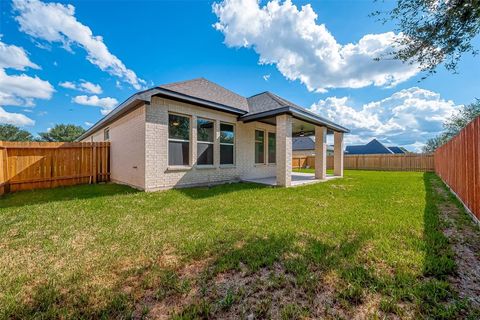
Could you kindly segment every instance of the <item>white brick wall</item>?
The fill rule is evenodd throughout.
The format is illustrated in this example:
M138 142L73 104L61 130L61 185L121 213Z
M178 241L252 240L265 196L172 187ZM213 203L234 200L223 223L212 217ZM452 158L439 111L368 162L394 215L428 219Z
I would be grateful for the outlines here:
M126 115L109 125L108 124L111 146L111 159L110 163L111 171L111 181L130 185L137 188L145 189L145 106L142 106ZM85 142L99 142L104 141L104 128L98 131L83 140Z
M254 164L254 153L255 129L264 130L266 145L269 132L276 132L275 126L258 122L246 123L236 121L237 117L230 114L157 97L153 97L151 104L143 106L109 125L111 146L111 173L112 181L128 184L149 191L180 187L235 181L246 178L254 178L271 177L276 175L276 164ZM169 112L190 116L192 126L190 143L191 167L180 169L168 167L168 116ZM198 117L215 120L214 165L210 168L200 168L195 165L196 145L195 132L193 128L193 122ZM235 166L220 166L219 162L220 156L219 131L221 122L235 124ZM82 141L103 141L104 128L89 136ZM265 156L267 153L267 145L265 146Z
M244 178L275 176L276 165L258 165L254 165L254 131L258 129L275 132L274 126L256 122L246 124L236 121L236 116L229 114L166 99L153 97L151 104L146 109L146 162L145 185L147 190L156 190L174 187L181 187L238 180ZM196 156L196 141L195 137L190 138L190 156L191 166L183 169L168 167L168 112L191 116L192 128L196 117L214 120L216 129L214 151L214 165L210 168L200 168L195 165ZM219 140L219 132L220 122L234 123L236 136L235 147L235 166L219 166L220 153ZM196 131L191 130L194 136Z

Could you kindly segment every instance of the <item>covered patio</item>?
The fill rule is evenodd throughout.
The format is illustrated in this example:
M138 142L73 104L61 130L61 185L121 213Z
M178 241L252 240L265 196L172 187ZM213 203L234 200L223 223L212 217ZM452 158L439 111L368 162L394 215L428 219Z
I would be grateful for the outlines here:
M282 108L277 108L242 117L241 120L248 122L257 121L267 123L276 126L275 146L276 154L276 176L258 179L246 179L245 181L260 183L270 185L286 187L295 186L319 182L337 178L343 177L344 148L343 141L343 134L349 132L349 130L302 108L293 105L287 105L286 101L277 101L286 105ZM292 137L301 136L315 135L315 174L292 172ZM333 134L334 150L334 170L333 175L327 175L327 134Z

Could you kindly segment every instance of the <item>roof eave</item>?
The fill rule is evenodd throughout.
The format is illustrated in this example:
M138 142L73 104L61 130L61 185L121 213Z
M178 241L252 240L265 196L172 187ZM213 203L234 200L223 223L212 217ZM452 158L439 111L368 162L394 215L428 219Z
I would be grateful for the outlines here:
M287 106L280 108L266 111L255 114L242 116L238 119L244 122L249 122L256 121L275 116L283 114L289 114L297 118L311 123L315 125L325 126L330 129L336 131L345 133L349 133L351 131L346 128L327 120L312 114L311 113L301 109L289 106Z
M242 115L248 113L246 111L232 107L198 98L190 96L159 87L154 88L139 92L133 95L123 102L108 114L96 123L75 140L80 141L112 122L135 107L141 102L150 103L152 96L159 96L182 102L188 102L200 106L237 115Z

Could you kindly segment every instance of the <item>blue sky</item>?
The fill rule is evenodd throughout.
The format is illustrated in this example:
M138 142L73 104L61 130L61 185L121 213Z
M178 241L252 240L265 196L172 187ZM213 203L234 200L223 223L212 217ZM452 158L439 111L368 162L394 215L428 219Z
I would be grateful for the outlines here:
M17 0L0 2L0 122L17 124L34 133L44 131L58 123L73 123L87 127L98 120L120 102L139 89L190 78L205 77L245 96L269 90L352 129L346 143L363 143L375 137L389 144L399 144L416 151L428 138L441 131L441 123L457 110L460 105L472 102L478 95L480 69L477 58L466 54L458 67L458 74L453 74L440 67L437 73L419 82L423 74L414 66L404 66L393 60L375 64L371 57L388 49L394 28L392 24L383 25L367 15L374 10L388 8L392 2L384 4L372 1L307 1L275 2L248 0L217 1L213 10L214 1L62 1Z

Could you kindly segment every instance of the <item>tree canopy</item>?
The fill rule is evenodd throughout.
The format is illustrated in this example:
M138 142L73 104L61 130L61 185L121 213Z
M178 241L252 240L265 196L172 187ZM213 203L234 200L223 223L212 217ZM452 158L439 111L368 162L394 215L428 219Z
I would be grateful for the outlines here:
M397 31L403 33L404 37L399 37L397 49L393 54L395 58L412 63L418 63L424 71L433 72L439 64L444 63L448 70L455 71L459 60L464 53L469 52L476 55L477 51L472 44L472 39L480 32L480 1L476 0L398 0L395 8L384 15L380 12L375 12L374 15L378 15L383 22L394 21L397 25Z
M14 125L8 124L0 124L0 141L32 141L33 137L31 133L18 127Z
M75 125L71 124L57 124L47 132L43 132L39 133L39 135L42 141L53 142L72 142L82 134L86 131L80 126Z
M424 152L433 152L439 147L445 143L460 132L465 126L478 116L480 116L480 101L478 98L476 101L470 104L463 107L458 113L454 115L448 120L443 124L444 130L441 134L431 139L429 139L423 149Z

